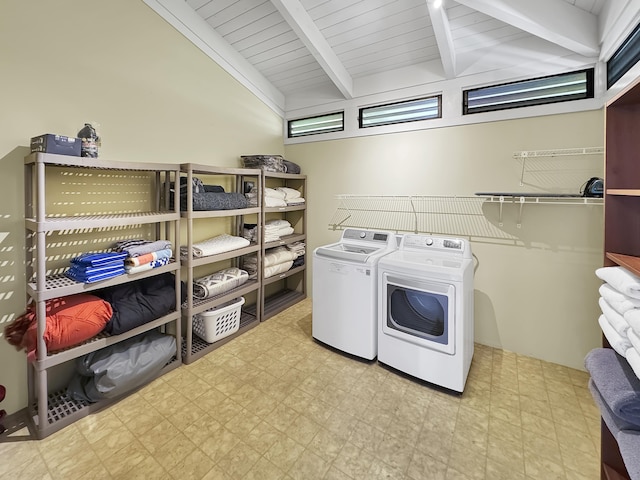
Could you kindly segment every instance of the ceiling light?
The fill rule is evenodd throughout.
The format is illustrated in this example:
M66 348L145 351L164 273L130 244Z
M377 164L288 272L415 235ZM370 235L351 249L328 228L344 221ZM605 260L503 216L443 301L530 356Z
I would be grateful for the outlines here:
M433 3L433 7L437 9L441 7L443 2L443 0L435 0Z

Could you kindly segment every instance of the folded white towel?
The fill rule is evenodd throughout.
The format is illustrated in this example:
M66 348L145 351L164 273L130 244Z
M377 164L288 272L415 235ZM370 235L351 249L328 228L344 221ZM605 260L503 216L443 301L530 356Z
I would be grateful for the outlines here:
M271 266L264 268L264 278L268 278L290 270L293 264L293 261L289 261L287 262L281 263Z
M629 324L631 330L633 330L636 334L640 336L640 309L633 309L625 312L624 317L625 321Z
M636 299L640 299L640 278L622 267L617 266L615 267L603 267L596 270L596 276L606 282L619 292Z
M193 257L203 257L222 253L245 247L251 244L246 238L224 234L206 240L204 241L193 244ZM181 254L185 256L188 255L188 247L180 247Z
M294 189L287 187L278 187L277 190L285 195L284 197L286 201L293 199L298 198L302 196L300 192Z
M624 337L617 333L613 327L609 323L604 315L601 315L598 320L599 325L612 348L620 355L625 356L627 350L632 347L630 340L626 336Z
M265 268L269 267L283 263L295 260L297 258L297 254L291 251L284 247L275 247L277 248L270 249L265 252L264 259L264 266Z
M626 359L637 377L640 379L640 353L636 349L632 347L626 351L626 356L625 354Z
M276 189L267 187L264 193L266 198L267 197L274 198L284 200L286 198L285 193Z
M639 336L632 330L631 329L628 333L628 338L633 348L640 352L640 336Z
M291 227L282 227L284 228L280 228L277 233L279 238L283 236L290 235L294 233L294 229Z
M286 199L287 206L288 205L300 205L305 203L305 199L301 197L297 197L299 198L290 199Z
M274 220L269 220L265 222L265 226L268 228L290 227L291 223L288 221L284 219L272 219Z
M280 198L265 196L264 201L265 199L265 206L268 207L276 207L287 206L287 204L285 200Z
M603 283L598 290L600 294L614 310L623 315L627 311L636 308L640 308L640 299L633 298L621 293L606 283Z
M616 332L622 336L625 336L629 328L629 324L622 315L615 311L608 303L603 297L599 297L599 303L600 307L607 320L616 331Z

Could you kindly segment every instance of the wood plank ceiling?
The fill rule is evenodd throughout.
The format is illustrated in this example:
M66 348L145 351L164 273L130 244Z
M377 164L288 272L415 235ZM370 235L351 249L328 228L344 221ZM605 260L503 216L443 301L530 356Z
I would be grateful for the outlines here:
M393 72L404 74L418 70L431 78L449 79L496 68L495 62L478 66L478 59L496 47L510 46L514 64L536 56L541 48L559 49L568 56L581 56L592 63L598 60L601 41L598 26L598 18L608 0L430 0L186 0L186 4L235 52L254 69L286 99L298 96L339 98L348 99L358 95L358 84L382 76L393 79ZM390 87L381 85L381 90Z

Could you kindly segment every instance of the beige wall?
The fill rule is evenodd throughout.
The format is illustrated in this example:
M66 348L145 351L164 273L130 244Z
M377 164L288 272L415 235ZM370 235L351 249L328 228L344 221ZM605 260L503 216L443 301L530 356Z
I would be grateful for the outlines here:
M596 112L292 146L283 147L281 119L160 18L139 0L30 2L6 0L0 5L0 69L2 76L0 95L0 166L0 329L25 310L24 280L23 160L30 137L44 133L74 135L85 121L98 121L103 141L101 157L115 160L198 163L236 167L240 153L282 153L302 166L309 179L309 259L313 248L340 238L326 227L337 205L334 195L341 193L468 195L480 190L516 190L519 171L511 155L518 150L602 145L602 112ZM505 210L505 228L519 240L503 246L489 240L472 242L479 262L475 279L476 341L579 368L585 353L598 344L596 282L592 272L602 261L602 207L559 207L526 206L521 230L515 227L515 210ZM26 365L24 356L0 340L0 383L8 387L8 396L1 406L10 413L26 406ZM487 215L495 218L496 210L488 206Z
M286 158L300 164L309 178L308 213L308 253L318 246L339 240L340 233L328 227L338 203L335 194L459 195L469 196L481 191L522 192L531 186L519 187L521 163L512 157L515 151L603 146L603 111L587 112L380 136L302 144L285 147ZM505 205L502 230L516 239L507 241L490 238L472 238L472 248L478 263L475 275L475 340L480 343L582 369L585 354L600 343L597 300L599 283L593 272L602 263L603 211L601 206L525 205L522 212L522 227L517 228L518 208ZM486 217L496 226L499 219L498 204L485 206ZM532 180L542 185L556 180L543 176ZM596 166L601 174L601 156Z
M106 159L129 161L188 162L225 166L240 166L238 155L250 153L283 153L282 119L245 89L139 0L27 2L20 0L6 0L0 3L0 106L0 196L0 329L25 310L24 268L23 163L30 137L47 132L74 136L86 121L98 121L103 141L100 156ZM7 397L0 407L11 413L26 406L26 357L0 339L0 383L8 387Z

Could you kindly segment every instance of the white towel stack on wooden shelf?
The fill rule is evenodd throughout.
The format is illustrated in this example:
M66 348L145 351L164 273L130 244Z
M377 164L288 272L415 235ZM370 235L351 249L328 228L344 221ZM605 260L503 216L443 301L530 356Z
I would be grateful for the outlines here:
M640 278L622 267L603 267L596 270L596 276L605 282L599 289L600 296L599 303L602 313L598 321L601 328L610 345L617 353L626 358L638 378L640 378Z

